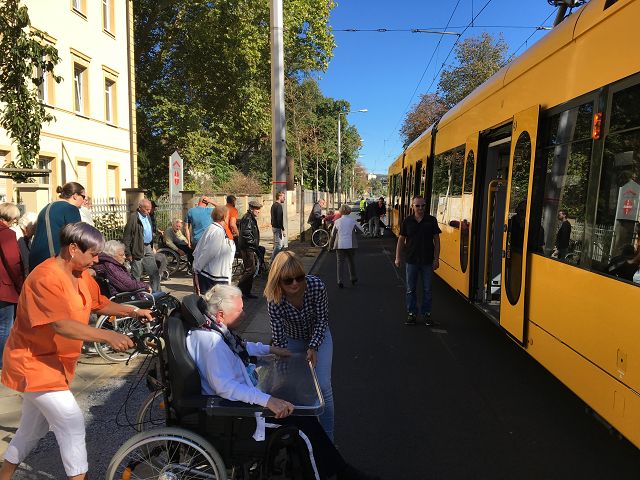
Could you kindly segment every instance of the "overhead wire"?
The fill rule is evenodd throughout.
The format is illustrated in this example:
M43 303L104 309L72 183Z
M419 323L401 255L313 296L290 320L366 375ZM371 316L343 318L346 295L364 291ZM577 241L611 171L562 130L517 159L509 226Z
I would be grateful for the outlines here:
M540 28L527 37L524 41L511 55L509 59L510 62L513 59L523 46L527 45L528 41L540 30L544 29L546 28ZM553 11L552 11L550 15L541 22L541 27L544 27L544 24L557 12L558 8L557 8Z

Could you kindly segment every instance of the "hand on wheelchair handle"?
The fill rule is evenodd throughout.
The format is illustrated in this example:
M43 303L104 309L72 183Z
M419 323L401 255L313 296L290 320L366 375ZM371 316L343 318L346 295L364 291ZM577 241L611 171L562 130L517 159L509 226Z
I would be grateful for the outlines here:
M313 368L315 368L317 364L317 351L311 348L307 350L307 359L311 364Z
M136 311L137 317L140 321L140 322L145 323L152 322L154 319L153 313L151 310L145 309L140 309Z
M275 418L284 418L292 414L294 410L294 406L290 402L271 396L268 401L266 407L270 410L275 414Z
M134 347L134 343L132 339L125 335L112 331L103 331L104 334L107 335L106 342L116 351L124 351Z
M283 348L274 346L270 346L270 353L274 354L280 357L288 357L292 355L292 353L290 350Z

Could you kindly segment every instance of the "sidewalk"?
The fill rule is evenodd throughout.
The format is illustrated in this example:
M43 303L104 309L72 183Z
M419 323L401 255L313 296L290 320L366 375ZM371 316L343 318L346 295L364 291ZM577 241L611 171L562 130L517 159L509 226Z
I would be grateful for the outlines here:
M79 361L71 390L79 401L115 377L122 377L133 373L138 367L138 361L132 360L128 366L124 363L106 364L98 355L82 355ZM237 330L250 341L269 342L271 335L265 299L261 296L267 280L267 273L255 279L252 292L260 297L245 301L246 318ZM19 393L0 385L0 453L5 451L19 424L21 413L21 397ZM293 229L289 232L290 238L289 250L297 253L305 266L305 270L309 272L322 250L311 246L308 241L302 244L297 240L298 232ZM163 290L180 299L192 292L192 279L183 272L162 284ZM271 227L261 227L261 245L266 248L268 263L273 247ZM268 215L268 212L262 212L261 216ZM288 223L293 227L293 221Z

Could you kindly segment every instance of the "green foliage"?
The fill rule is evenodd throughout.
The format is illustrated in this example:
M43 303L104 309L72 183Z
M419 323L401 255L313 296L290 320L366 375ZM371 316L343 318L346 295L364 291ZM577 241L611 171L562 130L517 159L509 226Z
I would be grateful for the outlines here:
M477 37L469 37L456 46L455 56L458 64L444 69L441 74L438 86L438 92L447 108L451 108L457 104L507 63L506 53L509 47L501 35L495 40L490 33L485 32Z
M135 0L134 7L139 146L152 158L166 158L175 148L179 149L184 159L187 180L206 174L222 184L235 171L252 174L268 184L271 172L270 151L270 37L268 0L250 0L211 2L199 0ZM285 62L288 77L303 77L310 72L326 70L334 46L333 36L327 25L329 14L334 5L333 0L286 0L284 23ZM150 173L140 172L141 183L145 188L165 182L166 174L153 167ZM152 177L160 174L162 180L157 182Z
M118 239L118 240L122 238L125 223L121 214L113 212L97 215L93 217L94 225L103 235L107 240Z
M6 166L13 168L33 168L39 153L40 132L43 123L52 121L54 117L46 111L44 106L39 99L36 87L42 84L44 74L51 73L55 81L59 83L62 77L53 75L54 66L59 62L57 50L52 46L47 44L42 33L29 31L30 23L27 7L19 5L19 0L4 0L0 5L0 105L0 126L4 128L17 146L18 153L16 161ZM19 182L27 181L29 177L24 174L12 174L13 179Z
M456 64L443 70L438 84L437 93L428 93L421 95L420 100L406 116L400 131L403 142L405 148L431 125L444 115L448 109L453 107L507 63L506 53L509 47L501 36L496 39L486 32L477 37L469 37L457 45L455 50Z

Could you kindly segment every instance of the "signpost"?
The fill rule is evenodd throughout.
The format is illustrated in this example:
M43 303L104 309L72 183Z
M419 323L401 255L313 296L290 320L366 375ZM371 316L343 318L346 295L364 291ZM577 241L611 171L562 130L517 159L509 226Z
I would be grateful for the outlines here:
M184 190L183 185L184 174L183 173L183 160L176 150L169 158L169 192L172 199L180 196L180 192Z

